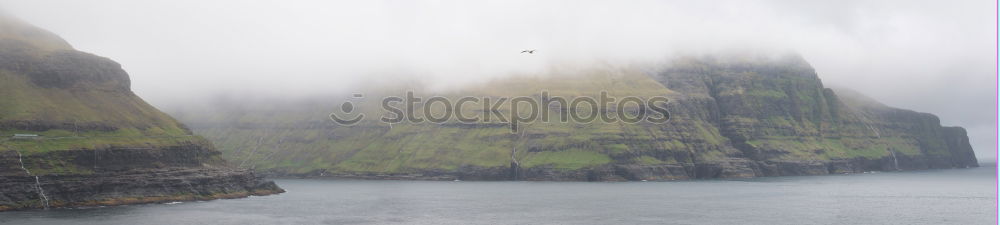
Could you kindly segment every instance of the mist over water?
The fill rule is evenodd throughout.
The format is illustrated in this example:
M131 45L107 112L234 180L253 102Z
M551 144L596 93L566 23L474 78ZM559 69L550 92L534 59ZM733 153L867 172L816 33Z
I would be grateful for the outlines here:
M164 110L227 96L239 98L284 99L351 92L358 87L394 83L414 83L444 90L513 75L536 75L569 68L584 68L596 65L656 65L675 55L711 53L732 49L798 52L814 66L826 85L852 88L892 106L937 114L945 125L965 127L981 161L995 158L994 103L994 4L986 1L853 1L807 2L787 0L757 1L630 1L626 2L578 1L300 1L142 1L110 0L92 1L46 0L28 1L0 0L0 9L62 36L78 49L115 59L130 73L134 92ZM524 49L537 49L536 54L520 54Z

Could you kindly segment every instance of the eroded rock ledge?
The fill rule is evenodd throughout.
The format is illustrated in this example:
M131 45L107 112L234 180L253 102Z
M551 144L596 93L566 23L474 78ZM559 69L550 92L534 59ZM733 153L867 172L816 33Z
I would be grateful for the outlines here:
M218 152L195 146L176 146L154 149L111 149L59 151L23 156L20 160L17 151L0 151L0 211L65 207L103 206L181 201L223 199L276 194L285 192L273 182L264 179L250 170L232 169L216 160ZM73 167L75 171L44 172L54 167L45 164L46 160L57 160L61 169ZM35 169L32 175L20 167L21 162L27 165L28 170Z

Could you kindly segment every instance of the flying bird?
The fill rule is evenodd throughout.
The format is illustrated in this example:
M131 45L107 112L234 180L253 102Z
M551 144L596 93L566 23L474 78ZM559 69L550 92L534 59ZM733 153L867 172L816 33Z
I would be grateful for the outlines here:
M520 53L525 53L534 54L532 53L536 50L533 49L531 50L524 50Z

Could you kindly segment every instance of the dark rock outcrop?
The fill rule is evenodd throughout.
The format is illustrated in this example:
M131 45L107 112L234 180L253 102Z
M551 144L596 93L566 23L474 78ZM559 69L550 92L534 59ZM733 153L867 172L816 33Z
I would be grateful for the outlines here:
M271 181L267 181L250 170L233 169L220 159L218 151L196 145L187 145L148 149L101 149L58 151L29 155L21 155L15 151L0 151L0 211L36 208L96 206L230 198L238 198L253 195L268 195L285 192ZM59 172L45 172L55 170Z
M109 59L91 54L74 50L55 50L41 54L29 44L24 41L11 39L0 39L0 69L26 75L36 85L43 88L55 88L68 89L73 87L91 89L98 88L102 90L128 92L130 87L130 80L127 73L122 69L120 64Z

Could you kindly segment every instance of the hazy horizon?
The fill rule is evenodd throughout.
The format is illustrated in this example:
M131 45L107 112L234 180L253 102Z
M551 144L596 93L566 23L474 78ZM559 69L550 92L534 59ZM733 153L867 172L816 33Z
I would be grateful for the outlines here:
M553 65L658 63L675 54L745 48L798 52L811 63L826 86L851 88L891 106L936 114L944 125L966 127L979 161L995 161L995 39L994 3L985 1L844 1L832 2L766 1L755 2L731 1L700 3L673 1L637 1L625 3L590 1L499 2L399 1L346 2L302 1L295 5L274 1L163 1L159 2L42 0L34 1L0 0L0 9L30 23L56 33L78 49L116 60L131 74L133 92L161 108L223 94L301 97L344 90L372 79L422 82L433 86L453 87L513 74L542 73ZM537 49L535 55L520 54L523 49Z

